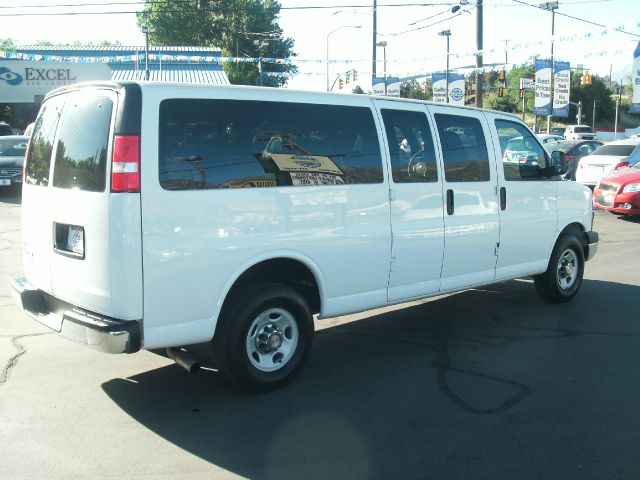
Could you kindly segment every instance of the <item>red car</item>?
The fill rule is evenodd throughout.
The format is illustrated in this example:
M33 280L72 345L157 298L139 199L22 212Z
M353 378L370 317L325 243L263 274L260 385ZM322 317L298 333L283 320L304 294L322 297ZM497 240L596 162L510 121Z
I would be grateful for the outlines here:
M615 171L606 176L602 177L594 190L594 207L604 209L618 214L640 215L640 161L628 168Z

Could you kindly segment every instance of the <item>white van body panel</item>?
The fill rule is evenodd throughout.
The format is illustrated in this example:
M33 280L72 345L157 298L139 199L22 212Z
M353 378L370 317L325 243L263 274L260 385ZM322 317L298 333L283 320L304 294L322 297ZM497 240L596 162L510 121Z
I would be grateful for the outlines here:
M496 272L496 280L500 280L544 272L547 267L550 254L558 234L557 201L557 187L564 182L552 181L511 181L505 180L500 144L496 129L492 128L493 147L498 166L499 187L506 189L507 208L500 211L500 234ZM494 125L497 119L512 122L526 127L523 123L511 116L489 112L484 113L489 122ZM532 136L531 140L537 142L537 137Z
M23 183L22 190L22 202L21 206L22 218L30 221L22 221L23 257L23 268L25 276L34 286L47 293L52 294L51 279L52 227L51 210L42 206L49 204L48 189Z
M440 292L440 280L444 250L444 208L442 186L441 182L407 183L396 183L390 180L390 199L392 234L393 238L391 267L389 275L388 302L397 302ZM379 112L384 109L409 111L423 113L431 131L435 133L435 128L430 119L425 105L379 100L375 102ZM389 156L387 145L389 140L384 132L385 148ZM440 172L442 167L440 162L438 166Z
M487 145L490 168L490 180L483 182L448 182L445 175L443 179L443 191L453 190L455 207L453 215L445 215L444 219L445 223L444 254L441 277L441 290L448 291L494 281L495 275L496 253L500 232L496 187L497 183L497 173L492 149ZM476 119L480 122L485 138L490 140L491 136L486 119L480 110L459 109L431 104L428 109L437 123L437 115L459 115ZM442 159L442 148L441 139L437 138L440 149L440 156Z
M143 117L155 120L142 123L142 217L145 323L144 328L145 348L162 343L156 336L173 339L173 346L210 340L229 279L237 275L237 268L253 258L276 258L283 246L318 265L326 286L322 291L322 316L329 316L386 305L391 245L388 190L383 184L346 185L170 191L163 189L158 180L158 145L157 114L161 101L167 97L165 89L150 85L144 89ZM172 91L171 98L230 98L246 100L265 100L260 90L178 88ZM300 101L300 95L283 91L274 96L277 101ZM363 97L345 99L346 104L371 107L370 99Z

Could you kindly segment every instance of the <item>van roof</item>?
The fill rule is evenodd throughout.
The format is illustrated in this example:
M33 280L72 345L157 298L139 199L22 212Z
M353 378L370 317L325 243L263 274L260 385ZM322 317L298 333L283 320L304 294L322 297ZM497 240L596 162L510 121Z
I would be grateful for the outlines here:
M189 90L198 90L209 89L233 91L261 91L269 95L283 95L292 94L297 96L301 99L311 100L315 97L319 98L327 98L373 99L401 103L417 103L431 105L448 106L456 109L489 111L485 109L479 109L475 107L447 104L415 99L346 93L321 92L267 87L236 85L210 85L170 82L158 82L95 81L91 82L82 82L52 90L47 94L45 98L71 91L75 91L86 88L98 88L119 89L128 85L138 84L143 89L151 88L151 89L172 87L172 89ZM519 119L517 115L505 112L491 111L493 113L513 117Z

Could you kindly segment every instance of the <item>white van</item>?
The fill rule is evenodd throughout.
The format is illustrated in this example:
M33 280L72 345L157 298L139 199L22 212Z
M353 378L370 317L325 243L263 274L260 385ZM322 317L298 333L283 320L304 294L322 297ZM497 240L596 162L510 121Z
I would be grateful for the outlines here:
M596 253L598 236L593 230L592 192L581 184L560 181L557 157L552 160L528 128L515 116L489 111L406 100L244 87L115 82L87 84L59 89L47 95L34 127L27 157L22 200L25 278L13 280L14 297L31 317L72 339L112 354L165 347L182 365L190 360L183 346L210 342L217 367L235 384L249 390L269 390L286 384L301 368L313 342L313 315L323 318L358 312L523 276L534 276L538 293L551 302L566 302L575 296L582 282L585 261ZM525 159L537 154L536 161L502 163L506 141L517 136L528 141Z

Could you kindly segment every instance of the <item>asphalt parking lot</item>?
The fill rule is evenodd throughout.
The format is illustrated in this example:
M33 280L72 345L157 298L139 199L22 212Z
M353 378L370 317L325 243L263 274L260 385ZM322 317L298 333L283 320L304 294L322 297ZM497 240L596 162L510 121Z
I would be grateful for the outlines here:
M396 308L318 322L314 348L307 367L291 386L269 394L249 395L231 389L204 358L205 370L191 376L162 355L146 351L127 356L101 354L62 339L24 316L11 301L8 282L21 273L19 198L0 191L0 479L45 478L146 478L161 479L261 478L544 479L640 479L640 219L623 219L598 211L595 226L601 241L597 257L587 265L583 289L572 303L549 305L539 298L528 278Z

